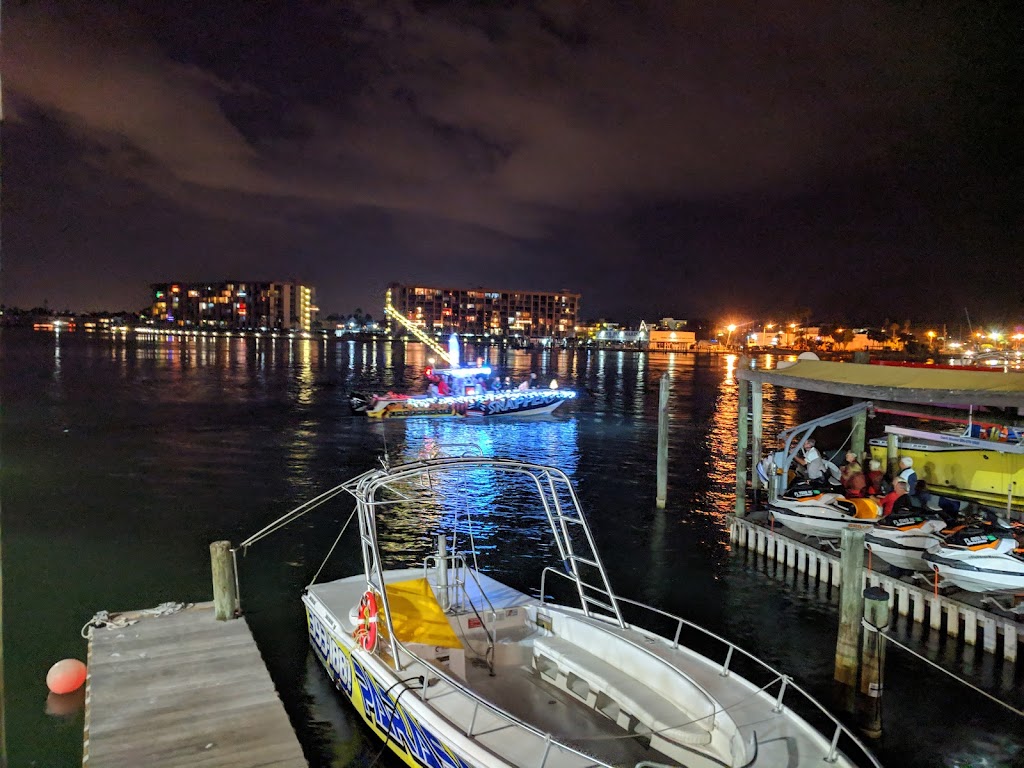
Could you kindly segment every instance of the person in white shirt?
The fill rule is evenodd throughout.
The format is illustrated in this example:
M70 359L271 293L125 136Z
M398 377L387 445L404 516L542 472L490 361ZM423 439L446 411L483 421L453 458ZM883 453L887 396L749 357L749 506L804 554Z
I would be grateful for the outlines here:
M807 439L803 445L802 454L795 457L795 460L804 468L808 480L813 481L821 479L825 472L825 463L821 456L820 452L815 448L815 439Z
M899 465L901 469L897 477L906 481L908 486L908 491L911 496L916 495L917 477L916 471L913 468L913 458L905 456L900 459Z

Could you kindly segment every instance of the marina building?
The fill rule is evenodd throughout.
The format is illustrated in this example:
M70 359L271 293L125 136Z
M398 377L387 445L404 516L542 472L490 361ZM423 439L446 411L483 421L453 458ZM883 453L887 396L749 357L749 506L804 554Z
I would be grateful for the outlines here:
M294 282L225 281L214 283L191 283L179 282L151 284L150 320L153 324L186 328L204 328L250 330L311 330L317 314L314 288Z
M573 338L578 320L580 294L566 291L550 292L511 291L486 288L440 288L393 283L388 287L389 306L426 332L444 334L455 332L465 335L540 338Z

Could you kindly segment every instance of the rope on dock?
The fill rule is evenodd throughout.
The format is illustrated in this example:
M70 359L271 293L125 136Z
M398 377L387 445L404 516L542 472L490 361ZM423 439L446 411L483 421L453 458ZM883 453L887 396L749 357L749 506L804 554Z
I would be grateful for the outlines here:
M886 631L890 627L876 627L865 619L862 619L862 625L868 632L877 632L888 641L964 685L1020 717L1024 717L1024 712L999 699L971 683L963 679L899 641Z
M80 634L83 639L91 639L94 628L121 629L135 624L143 617L172 615L192 606L192 603L183 603L170 601L161 604L154 608L134 611L130 614L118 613L111 614L105 610L98 611L82 628Z

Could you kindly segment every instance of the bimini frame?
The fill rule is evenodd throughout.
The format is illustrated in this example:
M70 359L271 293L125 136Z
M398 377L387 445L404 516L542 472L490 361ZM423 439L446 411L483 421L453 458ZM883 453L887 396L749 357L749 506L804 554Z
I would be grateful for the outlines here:
M469 468L484 468L501 473L524 476L531 481L554 535L559 554L570 579L574 583L584 613L588 616L601 615L613 618L620 628L625 628L618 601L613 592L590 530L570 481L562 471L550 467L512 460L474 457L432 459L369 471L341 486L355 498L363 563L367 589L375 591L382 602L384 619L387 625L393 659L400 660L398 641L391 625L391 613L386 592L377 534L377 514L391 505L418 501L422 493L431 494L436 481L445 474L457 475Z

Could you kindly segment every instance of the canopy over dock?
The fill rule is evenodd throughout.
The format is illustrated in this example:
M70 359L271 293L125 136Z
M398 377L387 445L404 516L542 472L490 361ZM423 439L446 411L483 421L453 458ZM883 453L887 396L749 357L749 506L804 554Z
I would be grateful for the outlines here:
M808 360L801 360L789 366L772 370L752 369L737 366L736 376L741 380L827 393L861 399L904 403L1008 407L1024 408L1024 375L1012 373L855 364Z

